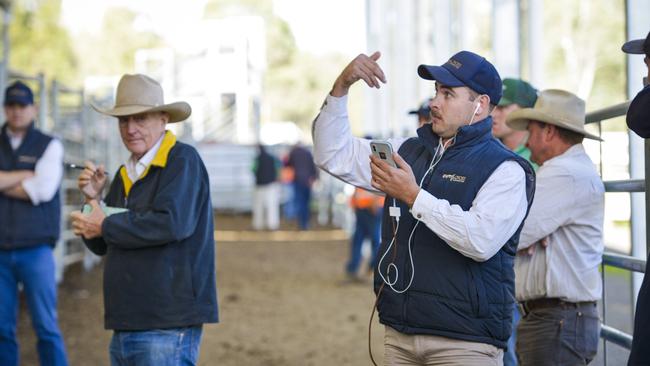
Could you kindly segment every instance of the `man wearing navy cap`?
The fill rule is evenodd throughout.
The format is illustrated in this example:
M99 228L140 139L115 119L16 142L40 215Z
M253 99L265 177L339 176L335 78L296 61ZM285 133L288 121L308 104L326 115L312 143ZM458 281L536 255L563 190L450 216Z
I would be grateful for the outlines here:
M510 78L505 78L503 81L503 96L496 107L491 114L493 119L493 126L492 130L493 134L496 138L500 139L502 143L519 155L525 158L530 162L530 150L525 146L528 134L526 131L522 131L514 130L507 126L506 122L506 118L510 113L523 108L530 108L534 106L537 98L537 90L529 83L520 79ZM534 163L532 167L537 168Z
M397 169L372 155L369 141L351 136L347 111L347 94L351 85L362 79L371 87L379 88L387 80L377 61L381 54L359 55L340 73L313 126L314 157L317 164L332 175L359 187L384 192L387 197L382 226L382 244L375 273L375 291L380 322L385 325L385 361L387 365L427 365L431 364L470 365L502 364L504 351L512 329L511 319L514 300L514 259L520 230L533 198L535 177L531 165L493 138L490 112L501 99L502 85L498 72L484 57L462 50L441 66L419 65L418 76L435 82L435 95L430 104L431 123L417 129L417 137L391 139Z
M521 109L533 107L537 99L537 90L529 83L520 79L510 78L505 78L503 81L503 94L498 104L491 114L493 119L492 134L497 138L508 148L529 161L536 170L538 166L530 161L531 151L525 146L528 136L527 131L523 131L515 130L507 126L506 121L507 116L513 112ZM517 366L517 360L515 352L516 338L516 327L520 319L520 315L516 305L513 311L513 333L508 343L508 349L504 356L504 366Z
M645 39L639 39L626 42L622 47L623 52L630 54L639 54L644 55L644 62L648 70L647 74L643 79L643 83L644 87L632 101L627 112L626 119L628 127L640 136L644 138L650 138L650 49L650 32Z
M55 269L52 250L59 236L60 226L60 211L59 188L63 172L63 147L61 142L43 133L34 127L36 109L33 103L33 94L29 87L21 82L15 82L6 89L4 103L6 121L0 132L0 231L0 365L15 366L19 364L16 337L16 321L18 305L18 283L22 283L35 332L38 338L37 349L41 365L67 365L64 343L57 323Z
M644 138L650 138L650 84L648 81L650 78L650 32L645 40L639 39L626 42L622 48L623 52L630 54L643 54L645 63L648 69L647 76L644 77L644 87L632 101L627 112L626 120L628 127L640 136ZM639 293L637 300L634 324L633 342L628 364L630 366L650 364L650 277L645 274Z
M423 126L431 121L431 116L430 114L431 110L430 105L432 98L428 98L427 100L422 103L418 109L413 110L409 111L409 115L417 115L418 119L418 128Z

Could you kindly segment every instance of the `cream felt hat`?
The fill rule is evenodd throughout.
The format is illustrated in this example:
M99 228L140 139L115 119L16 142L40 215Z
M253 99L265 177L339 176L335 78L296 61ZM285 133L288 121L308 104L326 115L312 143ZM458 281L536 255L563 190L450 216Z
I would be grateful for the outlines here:
M512 112L507 118L506 122L508 126L516 130L526 130L530 121L537 121L557 126L583 135L587 138L602 141L599 137L588 132L584 129L585 119L585 102L574 94L563 90L553 89L541 91L533 108L525 108Z
M136 75L125 74L120 80L117 87L115 104L112 108L108 109L101 108L91 104L96 111L103 114L118 117L150 112L166 112L169 116L169 122L178 122L187 119L191 114L191 108L189 104L185 102L177 102L164 105L163 92L161 85L153 79L143 74L134 74Z

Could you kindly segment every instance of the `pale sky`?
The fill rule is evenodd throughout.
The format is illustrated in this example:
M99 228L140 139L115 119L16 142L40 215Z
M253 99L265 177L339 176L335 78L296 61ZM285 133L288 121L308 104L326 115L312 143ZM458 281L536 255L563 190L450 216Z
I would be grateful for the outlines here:
M361 52L365 52L365 0L274 0L274 11L290 24L299 48L316 54L337 51L349 56L353 56ZM201 17L203 8L207 0L62 0L62 23L73 32L98 32L105 9L111 6L128 8L141 15L137 27L154 31L171 40L175 30L194 24Z

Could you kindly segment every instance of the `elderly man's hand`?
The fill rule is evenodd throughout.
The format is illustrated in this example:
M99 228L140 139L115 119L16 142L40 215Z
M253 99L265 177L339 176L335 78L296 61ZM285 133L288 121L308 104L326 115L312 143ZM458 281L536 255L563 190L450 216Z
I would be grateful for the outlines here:
M102 236L102 226L103 222L106 217L97 200L90 200L89 204L92 208L91 214L84 214L79 211L73 211L70 215L73 231L75 235L83 236L86 239L93 239Z
M107 176L103 165L95 166L91 161L85 161L85 168L78 178L78 187L84 195L87 202L100 199L100 195L107 181Z
M377 88L381 87L379 81L385 84L387 82L383 71L376 61L381 57L380 52L376 51L372 55L368 56L364 54L359 55L349 63L336 80L330 94L335 97L341 97L347 94L350 87L356 82L362 78L368 86Z
M397 165L396 169L381 159L373 155L370 155L370 164L372 176L371 184L375 188L397 199L406 203L411 208L420 190L410 166L395 152L392 157Z

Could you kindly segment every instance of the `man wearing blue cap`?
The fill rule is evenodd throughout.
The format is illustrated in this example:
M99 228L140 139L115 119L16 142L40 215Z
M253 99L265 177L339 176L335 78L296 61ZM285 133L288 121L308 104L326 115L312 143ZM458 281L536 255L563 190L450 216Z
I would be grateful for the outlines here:
M413 110L409 111L409 115L416 115L418 118L418 128L423 126L431 121L431 116L430 114L431 110L430 105L432 98L428 98L427 100L422 103L418 109Z
M64 343L57 323L55 269L52 249L59 237L60 225L60 209L59 188L63 172L63 147L61 142L43 133L34 127L36 109L33 103L33 94L29 87L21 82L15 82L6 89L4 103L6 122L0 133L0 232L0 365L15 366L19 364L16 337L16 321L18 305L18 283L22 283L35 332L38 338L37 349L41 365L67 365Z
M623 52L630 54L639 54L644 55L644 62L648 70L647 74L643 79L643 83L644 87L632 101L627 112L626 119L628 127L640 136L644 138L650 138L650 49L650 32L645 40L639 39L626 42L622 47Z
M432 364L465 365L501 365L510 334L514 293L514 259L520 230L533 198L535 177L530 164L495 140L491 134L492 120L489 114L501 97L502 85L498 72L484 57L462 50L441 66L419 65L418 74L423 79L435 81L435 95L431 102L431 123L419 128L416 137L388 140L397 151L392 155L398 167L391 167L384 161L372 156L369 141L351 136L347 111L347 94L351 85L362 78L371 88L387 81L377 61L381 54L359 55L340 74L313 125L315 161L321 168L353 185L384 192L387 196L382 226L382 244L375 273L375 291L380 322L385 325L385 361L387 365L427 365Z
M640 136L644 138L650 138L650 82L647 81L650 79L650 32L645 39L639 39L626 42L622 48L623 52L630 54L641 54L645 56L644 61L648 69L647 76L644 77L644 87L632 101L627 112L626 119L628 127ZM628 366L645 365L650 364L650 278L646 273L638 295L634 323L634 328L632 348L628 362Z

